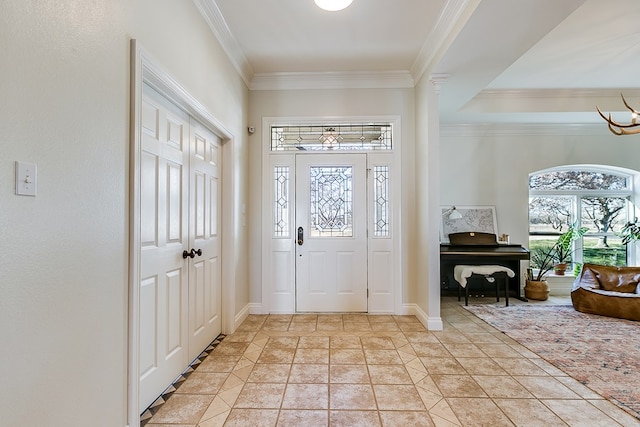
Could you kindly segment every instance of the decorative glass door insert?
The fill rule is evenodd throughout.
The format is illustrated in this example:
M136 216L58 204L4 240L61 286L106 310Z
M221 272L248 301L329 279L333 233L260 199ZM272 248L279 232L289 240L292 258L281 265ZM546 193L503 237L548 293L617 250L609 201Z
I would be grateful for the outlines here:
M312 166L309 171L310 177L310 234L314 237L353 237L353 166Z

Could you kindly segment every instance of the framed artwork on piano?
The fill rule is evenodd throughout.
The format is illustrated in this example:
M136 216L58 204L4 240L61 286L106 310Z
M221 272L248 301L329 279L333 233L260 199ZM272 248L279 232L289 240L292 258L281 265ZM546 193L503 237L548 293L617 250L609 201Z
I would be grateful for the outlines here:
M496 211L495 206L441 206L440 239L441 243L449 243L449 234L459 232L481 232L497 234L497 228Z

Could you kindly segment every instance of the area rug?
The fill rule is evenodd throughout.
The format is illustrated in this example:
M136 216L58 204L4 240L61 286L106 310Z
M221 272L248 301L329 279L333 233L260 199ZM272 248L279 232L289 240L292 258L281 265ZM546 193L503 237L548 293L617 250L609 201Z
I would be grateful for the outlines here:
M640 322L631 321L587 314L575 311L571 305L513 305L508 307L488 305L472 305L465 308L494 327L520 343L572 377L578 380L596 392L625 409L636 417L640 419Z

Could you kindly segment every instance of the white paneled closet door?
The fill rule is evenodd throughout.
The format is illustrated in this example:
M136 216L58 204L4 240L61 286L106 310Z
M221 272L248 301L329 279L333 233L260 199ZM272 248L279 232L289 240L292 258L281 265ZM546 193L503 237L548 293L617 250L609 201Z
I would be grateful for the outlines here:
M188 209L189 119L188 115L168 102L158 93L145 85L142 112L141 198L140 325L139 367L140 377L140 408L147 408L184 368L188 361L187 325L186 320L188 305L188 265L181 255L188 246L188 216L184 214Z
M140 178L141 218L140 298L139 363L140 380L139 391L139 406L141 410L148 407L221 331L220 308L221 286L219 222L221 205L218 175L220 169L218 158L220 140L186 113L146 84L143 89L141 174Z
M190 209L189 232L190 247L194 249L195 257L190 261L189 276L189 357L192 361L221 331L221 277L220 248L221 244L219 223L221 218L220 188L219 175L220 169L219 165L220 139L192 118L190 137L191 152L190 161Z

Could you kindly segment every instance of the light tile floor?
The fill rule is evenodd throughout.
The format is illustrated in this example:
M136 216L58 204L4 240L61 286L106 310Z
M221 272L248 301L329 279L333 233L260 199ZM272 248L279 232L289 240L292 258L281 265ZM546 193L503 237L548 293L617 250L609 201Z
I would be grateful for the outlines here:
M638 420L465 310L455 298L443 298L442 311L444 331L427 331L415 316L347 314L250 315L234 334L227 336L179 387L147 423L146 427L283 426L545 426L640 426ZM492 303L475 299L469 303Z

